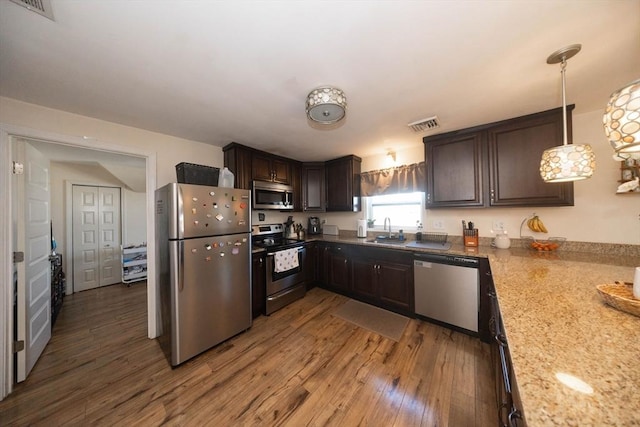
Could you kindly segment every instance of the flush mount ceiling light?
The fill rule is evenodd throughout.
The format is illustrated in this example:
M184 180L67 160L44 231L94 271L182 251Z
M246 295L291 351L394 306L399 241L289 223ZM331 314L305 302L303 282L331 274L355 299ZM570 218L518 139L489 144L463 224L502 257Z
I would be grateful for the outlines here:
M640 153L640 79L638 79L623 88L612 93L604 114L603 120L605 133L616 153Z
M563 145L550 148L544 151L542 157L540 164L540 172L541 176L545 182L550 183L573 181L586 179L591 177L595 169L595 156L590 145L586 144L584 145L568 144L567 137L566 89L565 76L566 61L578 53L581 48L581 44L574 44L561 49L551 54L547 59L547 64L552 64L561 63L562 87L563 119Z
M332 124L338 122L344 118L347 106L346 98L342 90L334 87L325 86L314 89L308 94L306 102L306 112L309 119L322 124Z

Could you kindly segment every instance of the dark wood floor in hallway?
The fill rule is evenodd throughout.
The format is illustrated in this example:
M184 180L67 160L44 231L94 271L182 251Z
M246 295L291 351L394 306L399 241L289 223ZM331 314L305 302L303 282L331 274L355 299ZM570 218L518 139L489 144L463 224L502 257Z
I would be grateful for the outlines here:
M67 297L54 329L52 339L27 381L16 386L13 393L0 403L0 425L102 425L267 426L497 426L493 381L488 346L476 339L412 318L398 343L330 315L348 298L315 287L302 299L268 317L256 318L251 329L174 369L169 366L156 340L147 339L146 284L139 283L131 286L116 285L83 292Z

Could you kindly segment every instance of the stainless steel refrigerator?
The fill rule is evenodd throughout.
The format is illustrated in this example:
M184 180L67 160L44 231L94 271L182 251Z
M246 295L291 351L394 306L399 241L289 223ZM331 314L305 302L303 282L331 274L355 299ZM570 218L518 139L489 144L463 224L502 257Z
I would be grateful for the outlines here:
M171 365L176 366L229 338L249 328L252 324L251 305L251 253L250 196L248 190L173 183L155 191L157 280L160 298L160 322L162 329L159 341Z

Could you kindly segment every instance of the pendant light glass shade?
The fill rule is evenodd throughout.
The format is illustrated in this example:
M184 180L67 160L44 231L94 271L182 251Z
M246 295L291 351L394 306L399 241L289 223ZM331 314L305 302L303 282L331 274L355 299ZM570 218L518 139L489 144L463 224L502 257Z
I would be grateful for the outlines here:
M542 157L540 169L540 173L544 181L549 183L581 180L592 177L595 167L595 155L590 145L571 145L553 147L544 151Z
M331 124L342 120L345 116L347 105L346 97L341 89L326 86L315 89L308 94L306 104L306 112L309 119L316 122L324 124Z
M640 152L640 78L621 89L613 93L605 110L603 120L605 133L616 153L625 153Z
M567 129L566 96L565 70L566 66L566 60L572 57L579 52L581 48L581 44L577 44L568 46L557 51L550 55L547 59L547 64L552 64L561 63L563 116L563 145L550 148L544 151L540 163L540 174L543 180L547 183L555 183L581 180L589 178L593 175L595 168L595 155L590 145L586 144L584 145L568 144Z

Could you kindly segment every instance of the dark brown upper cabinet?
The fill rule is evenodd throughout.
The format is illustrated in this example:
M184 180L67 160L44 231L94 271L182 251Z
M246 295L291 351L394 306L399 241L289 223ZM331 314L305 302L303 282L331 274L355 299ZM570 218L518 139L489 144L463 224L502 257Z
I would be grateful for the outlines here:
M351 155L325 162L326 186L326 211L351 211L356 212L361 210L360 195L360 186L361 158Z
M427 161L427 181L426 204L428 208L463 206L484 206L483 164L485 163L485 135L481 132L472 132L453 135L448 134L430 139L425 145L425 157Z
M234 175L234 187L240 189L251 189L252 173L252 150L249 148L236 143L231 143L224 147L223 146L224 160L224 164Z
M293 170L295 161L290 159L280 157L236 143L231 143L223 147L224 157L224 166L228 167L230 171L234 173L235 183L234 188L251 189L251 180L275 182L289 185L293 185Z
M291 167L290 162L282 158L277 157L259 152L254 152L252 158L252 174L254 180L273 182L289 185L291 185Z
M235 188L251 189L252 180L275 182L292 186L294 194L294 211L314 212L335 211L360 211L361 207L360 198L360 186L361 158L351 155L324 162L314 162L302 163L296 160L281 157L236 143L231 143L223 147L224 157L224 164L235 176Z
M302 164L302 210L306 212L325 212L325 200L326 196L325 187L325 166L324 162L311 162Z
M453 207L509 207L570 206L574 204L572 182L550 184L543 181L539 173L540 158L544 149L563 144L562 107L534 114L444 134L424 138L427 174L426 208ZM568 138L571 142L571 112L575 106L571 105L567 107Z

